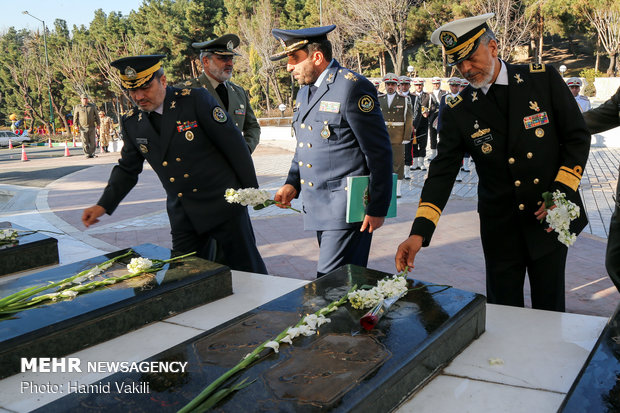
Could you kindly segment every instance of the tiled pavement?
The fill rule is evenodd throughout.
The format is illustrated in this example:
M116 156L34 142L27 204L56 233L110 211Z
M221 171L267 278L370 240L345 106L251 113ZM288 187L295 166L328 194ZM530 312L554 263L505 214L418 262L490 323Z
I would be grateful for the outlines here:
M82 209L96 202L107 180L108 175L118 156L114 154L104 154L95 160L89 160L90 167L57 179L38 192L23 187L0 185L0 195L28 193L36 198L36 211L15 213L0 204L0 220L12 220L21 225L37 223L37 228L47 225L65 232L70 251L61 252L61 262L66 263L97 254L146 242L170 247L169 225L165 211L165 194L152 170L146 165L138 184L111 217L104 216L100 223L85 230L80 221ZM604 255L608 226L612 210L611 196L617 182L620 148L592 147L582 183L582 191L590 224L569 252L566 281L567 311L607 316L615 309L619 296L605 272ZM479 238L478 217L476 211L476 177L475 168L469 173L459 173L463 181L454 185L451 199L440 221L431 246L419 253L413 277L484 294L484 262ZM301 217L297 212L272 207L251 212L258 245L271 274L306 279L314 279L318 250L314 233L304 231ZM395 248L407 237L425 176L426 171L415 171L411 180L405 183L397 217L389 220L374 236L368 267L393 273ZM264 128L262 143L253 156L261 188L275 191L283 183L290 164L294 142L286 138L289 128ZM81 163L85 160L72 157L36 160L32 162L46 162L52 165ZM13 168L25 167L16 160ZM301 208L301 200L296 200L294 206Z

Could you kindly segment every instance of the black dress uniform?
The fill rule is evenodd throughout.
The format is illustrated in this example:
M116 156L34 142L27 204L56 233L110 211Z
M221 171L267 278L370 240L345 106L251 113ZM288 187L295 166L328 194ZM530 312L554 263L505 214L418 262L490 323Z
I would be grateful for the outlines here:
M590 137L576 103L561 77L554 68L543 65L506 65L508 84L505 89L491 93L498 85L493 84L487 95L469 85L455 98L446 98L446 104L440 110L438 130L441 137L438 146L438 154L431 164L411 232L424 238L423 246L428 245L449 196L465 152L470 153L476 163L479 178L478 191L478 212L480 216L481 238L486 264L488 302L498 304L524 306L523 287L526 268L530 279L533 308L564 311L564 271L567 248L557 240L557 232L545 232L545 226L536 220L534 213L542 204L542 193L558 189L581 208L581 217L571 223L571 232L578 234L588 222L578 191L581 176L588 157ZM488 29L486 22L490 15L473 27L456 45L448 34L445 41L459 51L458 44L471 45L470 54L459 58L446 50L448 61L454 64L469 57L476 49L478 37L470 37ZM442 25L437 31L443 36L449 29Z
M620 292L620 174L616 190L615 207L611 220L606 253L606 259L605 263L607 271L615 286ZM591 134L597 133L620 126L620 87L613 96L603 104L596 108L583 113L583 116Z
M310 97L311 86L302 87L298 93L293 118L293 130L298 143L286 181L303 197L304 229L316 231L320 247L320 255L317 273L322 275L346 264L367 265L372 234L367 231L360 232L361 223L346 223L347 189L347 177L370 175L369 198L366 214L375 217L386 217L392 193L392 155L390 141L379 105L376 90L372 83L364 77L339 65L336 60L332 60L323 73L322 81ZM283 30L275 29L271 32L285 44L285 50L273 56L271 60L276 60L318 38L324 38L335 26L295 30Z
M231 122L226 113L204 89L179 89L168 86L163 106L163 114L145 112L135 107L122 118L121 127L124 143L118 165L113 168L108 184L98 203L110 215L135 185L143 168L143 164L146 159L158 176L167 194L167 210L171 226L173 249L182 252L198 251L199 256L203 255L207 237L214 237L222 248L227 265L234 269L253 272L266 273L266 269L257 247L246 207L226 202L224 195L226 188L239 188L258 187L254 166L247 146L239 131ZM135 78L136 72L143 73L156 57L158 61L164 56L126 58L115 61L112 65ZM124 87L131 87L132 83L128 82Z

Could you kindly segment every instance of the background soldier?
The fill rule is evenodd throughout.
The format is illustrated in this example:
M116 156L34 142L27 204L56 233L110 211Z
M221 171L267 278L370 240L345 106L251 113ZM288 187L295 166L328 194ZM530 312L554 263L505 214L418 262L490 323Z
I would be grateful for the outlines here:
M441 89L441 78L437 77L433 77L431 81L433 88L432 92L430 95L431 100L429 120L429 130L431 154L429 158L431 161L437 155L437 122L439 111L439 107L442 97L448 93L446 91Z
M430 38L434 44L443 44L448 63L455 66L471 83L455 99L447 100L441 110L439 126L440 141L438 155L432 163L422 191L419 204L409 238L399 246L395 259L397 269L412 268L415 256L423 246L428 246L451 191L464 151L470 152L475 159L478 175L478 205L481 239L485 260L488 303L524 307L523 290L526 272L530 281L532 308L559 311L565 310L564 276L567 247L558 240L558 234L540 224L548 214L541 194L558 190L584 210L578 190L589 152L590 136L579 110L561 76L554 68L542 64L514 65L503 62L498 57L498 43L486 21L495 14L489 13L452 22L439 27ZM587 223L586 215L582 214L570 224L571 233L579 234Z
M81 100L81 104L76 105L74 109L74 125L76 125L80 132L80 137L82 142L83 150L87 158L91 158L95 157L96 143L96 130L99 126L100 122L96 107L93 103L89 103L89 99L87 94L84 93L80 95Z
M413 143L413 170L427 170L424 160L426 156L426 149L428 137L428 128L429 124L428 119L430 112L431 99L429 94L423 90L424 86L424 80L420 78L415 78L413 82L415 90L414 89L415 101L413 113L414 118L413 122L416 136L415 143Z
M110 117L106 116L104 111L99 111L100 124L99 131L99 135L100 145L104 152L109 152L108 147L111 139L114 132L114 125L113 121Z
M378 98L390 139L392 148L393 166L393 173L398 174L397 187L397 197L401 197L401 193L402 179L410 179L410 175L409 166L404 166L404 145L410 142L412 134L413 124L413 112L407 96L403 96L396 93L398 79L396 75L392 73L388 73L383 79L386 88L387 94Z
M304 229L315 230L320 249L316 275L320 276L348 263L366 267L373 232L383 225L392 196L392 156L389 138L378 103L375 87L366 78L343 67L332 57L332 47L326 35L336 27L335 25L297 30L272 29L272 33L281 43L285 50L272 56L272 61L287 57L287 69L302 86L297 95L293 123L297 146L285 185L278 190L274 198L285 206L303 190ZM347 191L347 177L370 175L369 200L363 222L346 223Z
M576 77L572 77L565 81L580 108L581 112L585 112L591 109L591 105L589 99L585 96L579 94L582 83L581 79Z
M261 130L260 126L249 102L248 93L240 86L230 81L234 67L234 57L239 55L233 50L239 46L240 38L234 34L226 34L214 40L191 44L193 47L200 50L200 58L203 68L202 76L175 86L180 87L190 87L195 88L204 87L228 113L235 126L241 131L251 153L255 150L259 143Z
M226 265L233 269L266 274L266 268L257 248L247 207L227 202L224 195L227 188L239 188L258 187L257 180L251 156L243 138L226 113L205 89L179 89L168 87L161 63L162 55L124 57L111 63L120 73L121 83L137 106L129 110L120 122L124 144L118 164L113 168L107 186L97 204L84 210L82 220L86 227L96 223L104 213L111 214L136 183L146 160L158 176L167 194L166 206L170 221L173 249L183 253L197 251L197 255L204 258L209 254L208 241L213 237L221 247Z

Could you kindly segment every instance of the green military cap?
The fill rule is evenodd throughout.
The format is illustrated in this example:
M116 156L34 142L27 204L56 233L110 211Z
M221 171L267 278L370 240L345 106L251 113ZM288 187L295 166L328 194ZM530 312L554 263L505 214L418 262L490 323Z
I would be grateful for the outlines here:
M457 64L471 56L477 49L481 36L490 29L487 24L487 20L494 16L494 13L487 13L482 15L465 18L453 21L443 25L433 32L431 39L432 43L444 46L448 65L452 66Z
M119 70L122 87L126 89L135 89L141 87L152 79L154 73L161 68L161 59L166 56L162 55L143 55L139 56L133 56L122 58L112 62L111 65Z
M81 93L80 96L81 100L82 99L86 98L87 99L89 98L87 94L85 93Z
M226 34L213 40L202 42L193 42L191 46L202 51L209 52L220 55L231 56L236 56L240 55L233 50L238 47L240 43L240 40L238 36L234 34Z

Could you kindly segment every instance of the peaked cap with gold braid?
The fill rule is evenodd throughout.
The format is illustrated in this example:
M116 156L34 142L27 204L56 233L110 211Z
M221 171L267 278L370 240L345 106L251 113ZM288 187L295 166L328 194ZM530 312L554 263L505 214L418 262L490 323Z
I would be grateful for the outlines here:
M439 45L443 45L446 53L448 66L452 66L457 64L471 56L476 50L479 44L481 36L488 30L487 20L494 16L494 12L485 14L461 19L450 22L436 29L431 36L432 43Z
M281 44L283 50L271 56L269 60L276 61L285 57L289 54L305 47L309 43L321 42L327 39L327 34L335 29L336 25L331 25L327 26L315 27L295 30L272 29L272 34Z
M122 87L126 89L135 89L140 87L149 82L152 78L154 73L161 68L161 59L165 57L165 55L142 55L140 56L133 56L122 58L112 62L111 65L119 70Z

